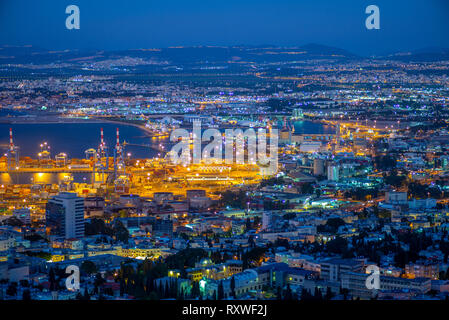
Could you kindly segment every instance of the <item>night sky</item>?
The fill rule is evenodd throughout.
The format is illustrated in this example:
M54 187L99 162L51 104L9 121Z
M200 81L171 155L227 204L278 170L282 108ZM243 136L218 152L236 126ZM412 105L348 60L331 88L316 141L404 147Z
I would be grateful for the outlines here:
M273 45L298 46L309 43L315 43L343 48L361 55L380 54L431 47L449 48L449 0L369 0L228 0L224 1L210 0L74 0L0 0L0 45L19 45L29 44L48 49L122 49L163 47L181 45ZM66 30L65 25L66 18L65 7L72 4L78 5L81 13L81 30ZM365 8L372 3L380 7L380 30L366 30L365 25Z

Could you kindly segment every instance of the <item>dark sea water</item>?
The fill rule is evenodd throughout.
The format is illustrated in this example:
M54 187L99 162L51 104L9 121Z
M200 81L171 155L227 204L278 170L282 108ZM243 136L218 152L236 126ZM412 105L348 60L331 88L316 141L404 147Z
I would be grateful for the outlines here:
M50 124L0 124L0 144L3 150L9 142L9 128L11 127L13 131L14 144L20 147L20 156L29 156L35 159L40 151L40 144L46 142L50 145L52 157L61 152L65 152L69 158L85 158L85 150L92 148L97 149L100 142L100 129L103 128L106 145L111 149L111 154L116 141L116 128L119 128L120 134L120 141L141 145L155 143L143 130L134 126L109 123L52 123ZM131 153L134 158L149 158L154 156L156 152L151 148L139 146L127 146L124 152Z
M293 123L295 130L295 134L335 134L335 128L332 126L324 125L320 123L316 122L306 121L297 121Z
M294 134L335 134L335 128L332 126L322 124L318 122L314 122L306 120L304 121L298 121L290 122L289 124L290 126L294 126L295 131ZM283 126L283 121L279 121L278 124L278 129L280 130Z

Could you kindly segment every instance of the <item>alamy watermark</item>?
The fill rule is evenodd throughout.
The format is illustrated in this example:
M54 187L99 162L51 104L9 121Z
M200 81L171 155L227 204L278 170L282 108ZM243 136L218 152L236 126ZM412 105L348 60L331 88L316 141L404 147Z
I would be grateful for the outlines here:
M175 164L181 164L185 166L192 164L200 164L221 163L232 164L245 164L245 146L246 148L246 164L255 164L267 168L269 173L276 173L278 166L278 130L269 128L269 144L267 149L267 130L263 128L255 129L249 128L244 131L241 129L225 129L224 135L218 129L210 128L202 132L201 125L201 121L193 121L193 130L190 134L186 129L177 128L171 132L170 141L174 142L179 141L172 148L170 152L171 161ZM202 151L202 142L209 142ZM193 143L193 152L189 149ZM224 149L224 160L223 157L223 147Z
M365 19L365 25L368 30L376 29L380 29L380 8L376 5L370 5L365 8L365 13L370 15ZM70 15L66 19L65 24L66 28L70 30L74 29L79 30L80 28L80 8L76 5L70 5L66 7L65 13Z
M70 15L66 18L65 24L67 29L71 30L72 29L80 29L80 10L78 6L74 5L70 5L66 7L66 9L65 13Z
M378 266L374 265L368 265L366 269L366 272L370 275L366 278L365 283L367 289L372 290L379 290L380 288L380 269Z
M380 10L378 6L374 5L370 5L366 7L365 12L365 13L370 15L365 19L365 25L368 30L376 29L380 29Z
M66 278L66 279L65 283L66 287L69 291L76 291L80 289L80 271L78 266L74 265L70 265L66 267L65 273L70 275Z

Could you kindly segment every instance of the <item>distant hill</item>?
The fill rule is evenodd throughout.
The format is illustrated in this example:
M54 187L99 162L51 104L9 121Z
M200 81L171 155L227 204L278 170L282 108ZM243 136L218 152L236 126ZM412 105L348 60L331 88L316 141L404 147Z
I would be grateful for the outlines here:
M19 46L10 46L4 45L6 46L0 46L0 56L24 56L48 52L47 50L37 47L31 45Z
M315 59L331 59L335 60L348 59L359 59L359 57L342 49L315 44L307 44L307 45L296 47L282 47L269 45L265 46L206 46L184 47L173 47L157 49L138 49L115 51L85 51L75 50L51 51L31 46L21 47L14 47L4 46L0 47L0 64L11 63L31 63L42 64L56 62L65 62L76 63L76 61L96 61L108 59L115 59L126 56L167 61L171 64L194 64L207 62L210 63L226 63L231 61L250 62L256 62L260 63L267 62L297 61Z
M429 47L428 48L424 48L416 50L409 52L400 52L382 57L382 59L394 60L408 62L414 62L412 61L421 62L429 62L436 61L449 60L449 48Z
M267 63L326 59L335 60L359 60L364 58L340 48L312 43L295 47L291 46L287 47L270 45L248 46L244 45L232 46L203 46L156 48L147 48L109 51L97 50L48 50L30 45L26 46L0 46L0 64L27 64L32 63L36 64L59 63L63 62L74 64L90 61L101 61L109 59L117 59L125 57L132 57L146 59L152 59L156 61L165 61L173 65L195 65L199 63L212 63L245 62ZM394 60L407 62L414 61L419 62L449 60L449 48L430 47L407 52L398 52L376 57L376 59Z
M300 49L306 50L309 54L322 55L328 55L332 56L335 55L339 55L343 56L347 58L360 58L360 57L343 49L338 48L334 47L328 46L312 43L311 43L300 47Z

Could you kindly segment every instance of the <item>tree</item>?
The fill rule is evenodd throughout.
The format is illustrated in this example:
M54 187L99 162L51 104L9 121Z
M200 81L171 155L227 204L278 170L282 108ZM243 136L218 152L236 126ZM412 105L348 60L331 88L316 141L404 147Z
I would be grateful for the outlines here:
M22 300L28 301L31 300L31 294L29 289L25 289L23 292L22 296Z
M54 291L58 289L58 282L56 280L55 270L52 267L49 272L49 273L50 291Z
M257 245L256 244L254 238L253 234L252 236L251 234L248 238L248 243L252 249L253 248Z
M345 238L339 237L334 238L336 239L331 240L326 243L326 247L329 252L337 254L341 254L347 251L347 241Z
M218 300L222 300L224 297L224 292L223 281L221 280L218 285Z
M384 181L385 183L395 187L398 188L406 181L407 177L403 175L399 176L398 177L397 172L396 170L392 170L390 175L386 175L384 178Z
M171 269L178 269L182 270L185 267L194 267L196 262L198 262L200 259L208 257L208 253L204 249L198 248L188 248L179 251L179 252L166 258L165 263L166 266Z
M85 223L85 232L86 236L91 235L95 235L99 234L111 236L113 235L113 229L108 225L106 225L105 221L101 219L93 218L92 218L90 223Z
M327 300L331 300L333 296L333 294L330 287L327 287L326 293L324 299Z
M264 256L267 249L268 248L256 247L255 247L244 253L242 257L243 265L243 269L245 269L251 266L252 265L254 265L259 266L262 261Z
M246 208L247 198L246 194L247 193L242 190L235 192L228 190L225 191L225 192L221 194L220 205L223 206L229 206L235 208L243 209Z
M113 229L116 240L119 241L126 243L128 243L129 235L129 233L127 229L120 221L116 221L116 222Z
M314 193L314 188L312 183L305 183L301 186L301 190L303 194L310 194Z
M276 297L278 300L282 300L283 296L282 292L282 288L279 286L277 286L276 291Z
M317 231L322 232L336 233L337 232L339 227L344 225L346 224L344 220L340 218L329 218L326 222L326 224L322 226L321 225L317 227Z
M154 291L153 291L149 293L148 298L150 300L158 300L158 296L156 292Z
M314 298L317 300L321 300L323 299L322 294L320 288L316 287L315 286Z
M427 187L426 186L416 182L411 182L408 186L408 193L415 198L426 198L428 193Z
M246 230L250 230L251 228L251 221L249 217L248 217L245 222L245 228Z
M304 288L302 288L301 293L300 299L305 301L310 300L311 300L312 297L308 290Z
M340 286L340 294L344 295L343 296L343 300L347 300L348 299L349 291L347 288L341 288Z
M24 279L19 281L20 285L20 286L28 288L30 286L28 280Z
M378 170L383 171L390 170L396 168L397 163L396 160L393 155L390 155L388 154L384 156L375 157L374 160L375 165Z
M289 283L287 283L287 286L284 297L284 300L292 300L293 296L291 288Z
M177 300L184 300L185 297L184 288L185 287L181 287L181 289L177 298Z
M123 296L125 293L125 283L124 279L120 279L120 296Z
M231 279L230 284L231 294L233 298L236 298L235 287L235 279L234 274Z
M87 289L87 286L86 286L84 291L83 300L90 300L90 296Z
M98 288L104 284L105 282L105 281L101 275L100 273L97 273L94 280L95 292L98 293Z
M85 260L87 261L83 261L80 267L81 272L86 273L84 274L90 275L97 272L97 269L96 264L89 260Z
M16 296L17 294L17 283L15 282L11 282L6 291L6 294L10 296Z
M198 281L194 281L192 284L191 294L192 298L195 298L200 296L199 282Z

